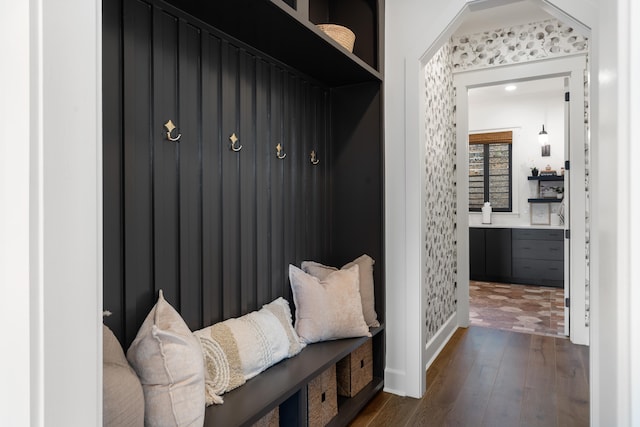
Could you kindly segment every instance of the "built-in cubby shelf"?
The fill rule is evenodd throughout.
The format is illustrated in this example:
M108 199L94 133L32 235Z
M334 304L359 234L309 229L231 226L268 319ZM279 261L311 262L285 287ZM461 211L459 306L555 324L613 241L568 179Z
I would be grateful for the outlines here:
M380 45L378 1L364 0L337 1L321 0L245 0L223 1L179 0L166 0L172 5L242 42L307 75L332 86L382 80ZM356 41L353 54L320 30L314 25L328 21L346 26L356 33Z

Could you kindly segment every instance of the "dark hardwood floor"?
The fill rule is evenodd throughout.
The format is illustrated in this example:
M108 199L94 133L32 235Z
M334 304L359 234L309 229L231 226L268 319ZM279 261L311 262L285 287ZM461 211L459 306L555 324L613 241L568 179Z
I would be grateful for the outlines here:
M427 391L421 400L380 392L350 425L355 427L374 426L542 426L546 427L589 426L589 408L588 347L573 344L567 339L471 326L467 329L459 328L427 371Z

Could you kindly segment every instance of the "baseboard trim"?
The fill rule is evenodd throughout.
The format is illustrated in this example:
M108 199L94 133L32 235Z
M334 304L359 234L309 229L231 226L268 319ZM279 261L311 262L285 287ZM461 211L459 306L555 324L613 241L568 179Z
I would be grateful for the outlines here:
M440 353L444 347L449 341L456 330L458 326L457 321L457 313L454 313L445 323L429 342L426 344L425 353L425 359L428 360L425 367L425 372Z
M395 369L391 369L387 368L385 371L384 391L390 393L400 396L406 396L406 393L404 389L404 383L406 375L405 371L400 371Z

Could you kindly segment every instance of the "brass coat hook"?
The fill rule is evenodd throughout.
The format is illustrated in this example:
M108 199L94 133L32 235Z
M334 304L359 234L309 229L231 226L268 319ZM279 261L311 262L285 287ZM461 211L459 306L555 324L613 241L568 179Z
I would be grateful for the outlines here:
M317 165L319 162L319 160L317 158L316 151L314 150L312 150L310 154L310 161L313 165Z
M286 157L286 153L282 153L282 146L279 142L276 147L276 151L277 151L276 155L278 159L283 159Z
M244 146L240 145L236 145L239 140L239 139L234 132L229 138L231 142L231 144L230 149L235 152L239 152L242 148Z
M165 128L167 132L166 135L167 139L170 141L176 142L180 140L181 136L179 133L176 137L172 137L171 134L176 128L175 124L171 121L173 120L168 120L164 125Z

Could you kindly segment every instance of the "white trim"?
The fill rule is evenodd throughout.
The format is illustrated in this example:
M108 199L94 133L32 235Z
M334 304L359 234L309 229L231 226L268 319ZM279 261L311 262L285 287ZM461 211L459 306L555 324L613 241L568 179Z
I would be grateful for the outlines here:
M449 341L458 328L457 314L453 314L425 346L428 360L425 366L425 373Z

